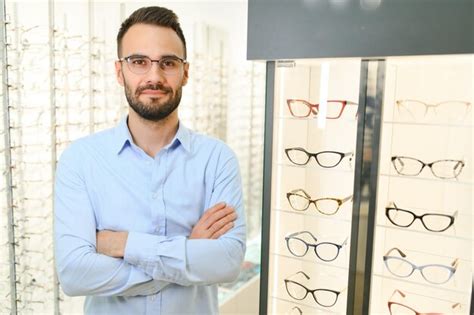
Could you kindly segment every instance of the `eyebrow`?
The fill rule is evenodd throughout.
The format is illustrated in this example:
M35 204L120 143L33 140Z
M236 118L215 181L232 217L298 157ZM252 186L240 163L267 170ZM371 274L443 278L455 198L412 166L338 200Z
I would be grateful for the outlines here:
M141 53L133 53L129 55L124 58L133 57L146 57L151 59L153 58ZM178 55L170 54L164 54L166 55L162 55L159 59L154 59L152 60L159 60L164 58L171 57L179 58L184 60L185 59L177 56Z

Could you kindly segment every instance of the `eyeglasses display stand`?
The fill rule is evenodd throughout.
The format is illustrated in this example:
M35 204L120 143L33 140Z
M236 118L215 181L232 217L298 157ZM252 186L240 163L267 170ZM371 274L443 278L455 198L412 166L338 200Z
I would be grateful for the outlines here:
M356 58L326 60L309 59L267 63L272 93L267 99L266 168L264 191L264 228L268 223L268 233L263 239L261 292L266 301L264 313L273 314L356 314L357 301L365 301L369 314L469 314L471 309L473 228L473 125L473 55L441 55L422 57L393 57L382 60L367 60ZM361 298L358 288L362 283L369 292Z

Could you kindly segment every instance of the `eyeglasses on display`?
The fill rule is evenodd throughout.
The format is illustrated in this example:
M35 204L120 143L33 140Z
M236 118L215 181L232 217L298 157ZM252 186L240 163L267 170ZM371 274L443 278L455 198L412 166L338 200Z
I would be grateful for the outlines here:
M302 271L300 271L295 274L284 279L285 285L286 290L289 296L297 300L303 300L310 294L318 305L325 307L331 307L335 305L337 301L340 294L346 289L339 291L327 289L314 289L310 290L302 284L298 282L289 279L295 276L300 274L304 276L308 281L310 278L307 274Z
M458 211L456 211L451 215L431 213L426 213L422 215L417 215L410 210L398 208L394 202L392 202L384 209L386 209L385 213L390 222L396 226L401 227L410 227L415 220L420 220L425 229L432 232L441 232L445 231L454 224Z
M393 293L388 302L387 301L390 314L391 315L444 315L444 313L437 312L433 312L423 313L417 311L411 307L401 303L393 301L391 301L394 295L398 293L401 297L405 298L406 294L401 291L397 289L393 291ZM452 309L460 308L462 304L458 303L456 303L451 306Z
M311 247L314 249L314 252L318 258L326 262L334 261L338 256L342 247L346 245L348 238L345 239L342 244L338 244L331 242L318 242L317 238L309 231L303 231L299 232L293 233L285 237L287 247L291 254L297 257L301 257L305 256L308 251ZM312 239L313 243L309 243L301 237L307 235Z
M334 215L339 209L342 204L352 199L352 195L346 197L342 199L336 198L327 197L325 198L311 199L311 196L307 192L302 189L296 189L287 193L286 195L290 205L294 210L299 211L304 211L308 209L311 204L314 204L316 210L322 214L327 215Z
M472 107L470 102L456 100L446 101L431 104L418 100L408 99L403 100L397 100L396 102L397 108L400 113L406 113L414 119L417 119L425 117L429 111L431 109L434 114L440 117L445 118L449 120L458 120L464 118L468 114Z
M450 159L440 160L434 161L430 163L426 163L422 161L412 157L400 156L392 156L391 161L394 167L398 174L406 176L418 176L425 167L429 167L433 175L438 178L444 179L448 179L457 178L461 172L465 164L462 160L454 160Z
M406 254L397 248L391 248L383 257L384 262L389 272L396 276L403 278L409 277L415 270L419 270L423 278L428 282L432 284L443 284L450 280L454 274L456 272L459 260L456 258L449 266L438 264L431 264L420 266L418 266L405 259ZM389 256L393 251L397 252L401 257L395 256Z
M322 151L315 153L311 153L300 147L296 147L292 148L286 148L285 152L288 158L293 164L300 165L307 165L312 156L318 164L320 166L324 168L332 168L337 166L344 158L349 156L352 160L353 152L344 153L336 151Z
M136 74L145 74L151 70L153 61L157 63L159 68L164 74L169 75L175 75L179 73L183 67L183 65L187 63L187 61L183 59L176 56L165 56L158 60L154 60L147 56L141 55L132 55L118 59L121 62L125 61L130 71Z
M299 118L303 118L307 117L311 115L311 112L315 116L317 116L319 112L319 104L312 104L306 100L296 99L287 99L287 104L290 112L292 116ZM344 100L327 100L327 110L326 119L336 119L340 118L346 107L346 105L351 105L358 106L358 104L350 101ZM357 110L356 115L357 117Z

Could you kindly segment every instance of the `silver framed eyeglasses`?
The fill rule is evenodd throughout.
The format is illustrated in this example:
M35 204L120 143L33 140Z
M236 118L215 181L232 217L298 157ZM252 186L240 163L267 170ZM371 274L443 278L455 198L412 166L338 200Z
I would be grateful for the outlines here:
M419 270L423 278L428 282L432 284L443 284L449 281L455 273L459 262L457 257L449 266L438 264L430 264L419 266L412 263L406 259L406 254L397 248L392 248L383 256L383 260L389 272L396 276L403 278L406 278L412 275L415 270ZM402 257L394 256L389 256L394 251Z
M449 120L457 120L462 119L467 116L470 111L471 111L472 105L470 102L458 100L452 100L444 101L436 103L428 103L423 101L411 99L405 99L403 100L396 100L397 110L402 114L406 113L413 119L424 118L430 110L439 117L442 117Z
M172 76L177 74L183 69L183 65L188 62L184 59L173 55L161 57L161 59L155 60L147 56L141 55L131 55L119 59L120 63L121 62L125 61L129 70L133 73L138 74L145 74L149 72L152 67L152 63L155 62L157 63L159 68L164 74Z

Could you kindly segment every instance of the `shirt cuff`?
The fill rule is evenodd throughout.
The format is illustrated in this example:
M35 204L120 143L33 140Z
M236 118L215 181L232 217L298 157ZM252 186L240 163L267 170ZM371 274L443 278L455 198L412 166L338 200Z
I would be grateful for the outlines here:
M138 232L129 232L124 254L124 261L136 266L157 280L174 281L179 280L186 269L186 237L182 236L168 237Z

